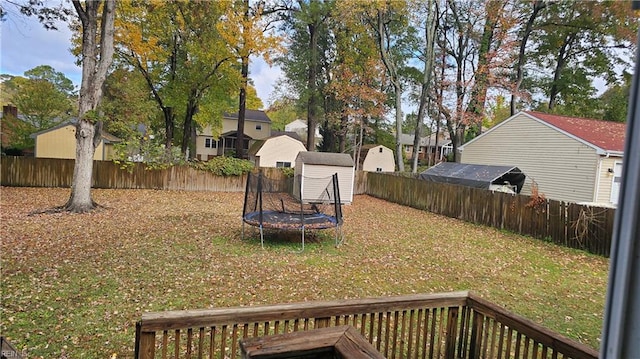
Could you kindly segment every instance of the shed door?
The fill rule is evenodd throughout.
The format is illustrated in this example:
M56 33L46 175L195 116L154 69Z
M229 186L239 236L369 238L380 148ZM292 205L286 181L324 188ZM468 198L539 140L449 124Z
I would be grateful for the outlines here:
M610 201L614 204L618 205L618 201L621 184L622 176L622 162L617 162L614 164L613 181L611 188L611 196Z

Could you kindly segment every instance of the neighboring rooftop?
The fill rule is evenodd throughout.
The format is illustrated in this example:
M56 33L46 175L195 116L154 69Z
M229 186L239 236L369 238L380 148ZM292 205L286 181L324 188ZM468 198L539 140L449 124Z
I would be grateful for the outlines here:
M271 135L269 138L277 137L280 136L285 135L290 137L301 142L303 142L303 141L300 137L297 132L287 131L271 131Z
M271 123L270 119L264 111L260 110L249 110L247 109L245 113L245 120L249 120L257 122L260 122ZM223 117L236 120L238 119L238 114L237 112L235 113L225 113Z
M611 151L624 152L624 145L626 129L626 124L622 123L585 118L581 118L555 115L532 111L526 111L525 113L547 123L548 124L606 151Z

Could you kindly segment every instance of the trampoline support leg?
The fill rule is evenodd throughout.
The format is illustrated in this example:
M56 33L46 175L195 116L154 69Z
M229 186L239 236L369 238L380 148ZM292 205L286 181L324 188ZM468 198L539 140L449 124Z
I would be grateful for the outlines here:
M261 244L262 249L264 249L264 243L263 232L263 228L261 224L259 227L259 228Z
M244 236L245 224L244 220L242 221L241 234L241 240L244 240Z

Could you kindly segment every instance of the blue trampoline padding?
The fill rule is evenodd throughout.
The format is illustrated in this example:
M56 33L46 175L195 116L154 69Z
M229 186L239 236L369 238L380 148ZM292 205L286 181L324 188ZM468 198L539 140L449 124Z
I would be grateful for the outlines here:
M263 211L262 216L262 228L287 229L295 230L298 229L302 229L303 219L304 221L304 229L322 229L333 228L337 226L337 221L335 217L320 213L301 214L299 213L289 213L274 211ZM260 226L260 211L245 213L243 221L248 224L254 226Z

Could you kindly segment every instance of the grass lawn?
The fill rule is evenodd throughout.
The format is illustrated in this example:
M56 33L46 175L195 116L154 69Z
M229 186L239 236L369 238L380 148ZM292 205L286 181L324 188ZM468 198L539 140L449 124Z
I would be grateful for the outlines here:
M107 208L88 214L28 214L63 204L69 195L69 189L19 188L1 187L1 332L17 349L24 349L30 358L85 358L132 357L136 322L143 312L277 303L469 290L555 331L596 348L599 344L608 269L607 259L486 227L470 224L365 196L355 196L353 204L344 207L346 244L338 248L333 247L333 231L318 234L302 254L293 253L299 246L297 234L290 238L272 234L264 251L255 232L251 229L252 238L240 240L243 193L222 193L133 190L93 190L94 199Z

